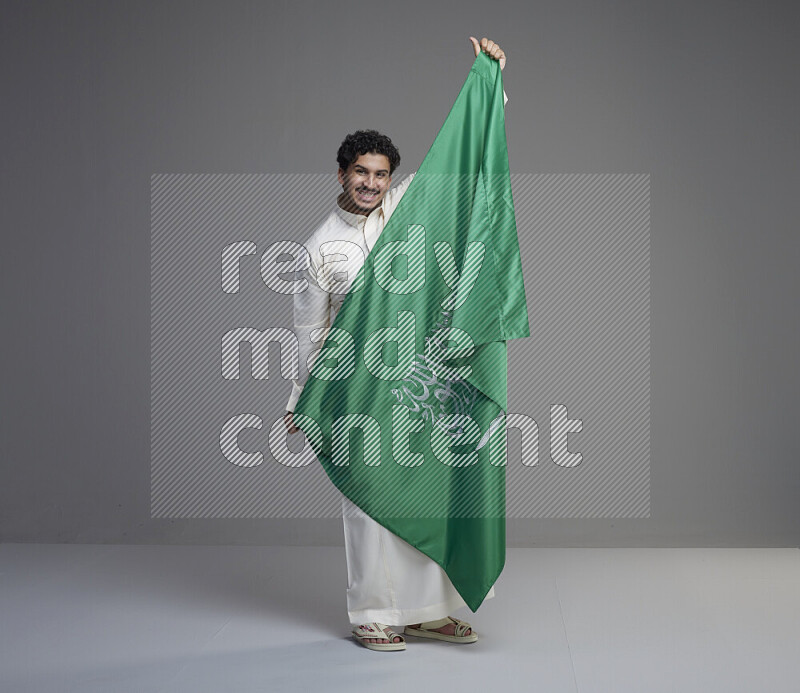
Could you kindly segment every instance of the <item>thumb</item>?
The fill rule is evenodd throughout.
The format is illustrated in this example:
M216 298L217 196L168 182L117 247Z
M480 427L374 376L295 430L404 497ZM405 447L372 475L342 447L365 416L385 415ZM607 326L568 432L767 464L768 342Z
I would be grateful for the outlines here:
M481 51L478 40L474 37L470 36L469 39L472 42L474 50L475 56L476 58Z

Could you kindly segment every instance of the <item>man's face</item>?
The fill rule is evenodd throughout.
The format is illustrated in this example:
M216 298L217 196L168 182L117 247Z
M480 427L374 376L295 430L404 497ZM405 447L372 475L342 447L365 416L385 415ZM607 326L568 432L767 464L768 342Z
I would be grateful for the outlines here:
M343 188L343 197L340 204L346 210L354 213L367 215L381 204L382 200L389 188L391 182L389 158L382 154L368 153L359 156L345 171L339 168L338 179Z

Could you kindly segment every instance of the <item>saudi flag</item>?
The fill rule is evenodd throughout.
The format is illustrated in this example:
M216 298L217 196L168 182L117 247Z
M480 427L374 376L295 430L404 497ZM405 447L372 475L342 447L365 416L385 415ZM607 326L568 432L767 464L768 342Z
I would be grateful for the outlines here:
M503 569L505 558L505 509L507 374L507 340L530 336L510 181L505 130L502 76L498 63L481 51L432 146L353 283L323 345L296 406L294 417L335 486L373 519L440 564L472 612L477 609Z

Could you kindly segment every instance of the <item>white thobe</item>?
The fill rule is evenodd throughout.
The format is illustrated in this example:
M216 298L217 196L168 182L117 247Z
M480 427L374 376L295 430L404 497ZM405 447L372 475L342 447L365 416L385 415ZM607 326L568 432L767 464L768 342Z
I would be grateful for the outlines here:
M347 567L347 607L351 625L378 622L386 625L399 626L442 618L466 604L443 569L429 557L381 525L342 494L342 509ZM293 411L320 347L333 323L329 314L332 307L335 319L347 293L366 257L372 249L416 173L412 173L387 192L380 205L368 215L354 214L337 205L304 244L309 256L308 267L300 273L308 283L307 289L294 295L294 324L299 343L300 376L294 380L287 410ZM494 598L495 592L492 586L484 599Z

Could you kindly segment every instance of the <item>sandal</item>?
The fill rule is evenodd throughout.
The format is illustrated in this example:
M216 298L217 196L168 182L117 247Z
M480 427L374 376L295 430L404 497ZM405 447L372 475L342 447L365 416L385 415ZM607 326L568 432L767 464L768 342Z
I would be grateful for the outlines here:
M406 650L406 645L405 640L402 635L393 632L388 626L377 623L372 623L368 624L363 624L353 628L353 634L357 641L367 648L372 650L383 651L389 651ZM383 637L390 642L384 643L368 642L368 639L378 639ZM394 637L400 637L400 642L392 642Z
M413 635L419 637L427 638L457 643L471 643L477 641L478 637L477 633L473 629L469 635L465 635L466 630L471 629L471 624L453 617L447 616L447 617L433 621L422 623L417 629L410 626L405 626L404 633ZM455 623L455 635L445 634L432 629L440 628L450 622Z

